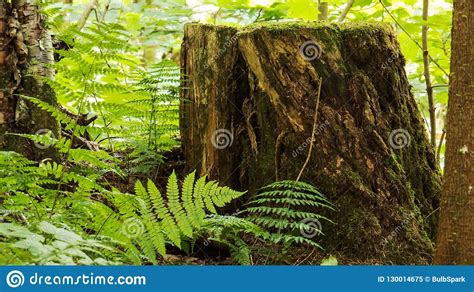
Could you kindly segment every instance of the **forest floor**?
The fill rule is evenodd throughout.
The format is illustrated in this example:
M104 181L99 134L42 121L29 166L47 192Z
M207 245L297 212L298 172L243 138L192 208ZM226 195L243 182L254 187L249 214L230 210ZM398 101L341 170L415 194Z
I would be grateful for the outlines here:
M323 259L329 256L334 256L340 265L378 265L391 264L375 259L368 259L362 260L353 258L336 250L337 246L331 250L321 250L315 247L295 246L285 249L278 245L255 242L250 245L252 252L252 265L319 265ZM147 174L128 175L125 179L115 176L106 177L107 182L124 192L133 193L136 180L145 180L150 177L162 193L166 191L166 184L171 173L175 171L178 177L182 178L186 175L185 166L186 162L182 152L181 147L175 147L173 150L163 153L164 162ZM183 250L169 246L168 253L165 258L158 259L162 265L235 265L227 248L206 240L207 239L203 238L195 243L194 252L190 254L186 254ZM130 164L124 160L123 169L131 168ZM250 243L252 238L248 238Z

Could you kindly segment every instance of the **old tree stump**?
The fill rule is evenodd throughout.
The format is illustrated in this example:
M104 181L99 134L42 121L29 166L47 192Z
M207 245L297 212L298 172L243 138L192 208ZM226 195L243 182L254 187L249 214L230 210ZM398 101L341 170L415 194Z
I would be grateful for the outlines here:
M337 210L328 214L337 224L323 226L324 237L318 238L327 251L364 261L371 260L386 263L425 263L430 261L440 186L440 179L434 157L419 110L411 92L404 68L405 62L395 35L388 25L362 24L347 26L320 24L284 23L278 24L253 25L240 30L231 27L190 24L186 25L181 55L181 64L183 73L180 123L183 149L189 171L195 169L229 186L254 193L256 189L277 180L296 179L306 160L314 131L314 146L301 179L319 188L335 205ZM316 125L313 125L316 107L318 113Z

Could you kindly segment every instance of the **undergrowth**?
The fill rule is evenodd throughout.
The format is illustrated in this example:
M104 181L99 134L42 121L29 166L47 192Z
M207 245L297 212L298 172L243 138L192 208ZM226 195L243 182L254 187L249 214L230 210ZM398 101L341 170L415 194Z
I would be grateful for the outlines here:
M32 147L51 148L57 156L34 162L15 152L0 152L0 264L75 264L90 265L167 263L167 253L172 247L190 255L196 253L196 244L204 240L229 250L235 264L253 264L252 255L259 242L287 246L296 244L321 247L316 241L304 234L322 230L306 219L331 221L313 211L319 208L332 209L331 205L317 189L305 183L288 181L278 182L263 188L260 193L253 197L241 213L223 216L220 211L226 208L235 198L243 200L246 193L233 190L205 177L197 178L194 172L185 176L181 182L174 172L169 176L166 186L161 186L151 179L150 172L161 166L164 161L163 153L178 145L178 116L180 71L176 64L166 60L146 68L142 63L136 46L129 41L127 30L123 26L107 23L97 23L82 30L72 29L56 35L68 45L57 51L60 57L55 67L57 73L54 79L45 80L53 89L62 108L58 108L33 97L21 97L47 112L62 125L62 134L58 137L46 134L12 134L32 141ZM118 181L134 184L133 192L123 190L117 185Z

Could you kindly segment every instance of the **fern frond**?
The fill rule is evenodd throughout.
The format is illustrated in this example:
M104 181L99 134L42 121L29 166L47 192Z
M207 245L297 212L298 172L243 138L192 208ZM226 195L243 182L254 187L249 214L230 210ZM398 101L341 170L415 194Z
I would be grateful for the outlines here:
M238 214L246 214L246 219L270 231L272 235L270 238L274 243L291 245L292 244L309 244L321 248L319 244L312 240L315 235L324 235L321 230L321 222L335 223L332 220L314 211L316 208L334 210L333 206L320 191L311 185L303 182L293 181L280 181L271 184L260 189L258 194L251 199L249 203L245 204L246 208Z
M198 219L193 201L194 186L195 180L195 171L185 177L183 184L182 191L183 204L184 208L185 209L190 222L193 226L194 228L198 228L200 227L200 223Z
M156 213L161 220L163 230L165 231L168 237L173 243L175 245L180 248L181 246L181 239L178 227L175 222L167 206L166 206L161 194L154 183L150 180L148 180L148 190L151 203L152 201L152 206L148 206L154 208Z
M230 216L223 221L223 217L206 217L205 209L216 208L211 198L217 194L224 202L241 196L246 192L238 192L226 187L221 187L215 181L207 182L205 177L200 178L196 181L194 172L186 176L180 191L176 174L173 172L169 177L166 189L166 196L162 196L155 184L149 179L147 183L147 190L139 180L135 185L135 193L142 202L137 211L133 212L128 211L122 212L134 217L137 213L141 214L141 219L145 227L145 232L142 240L153 242L154 247L159 254L164 255L166 240L170 239L170 243L179 248L183 247L183 240L192 241L203 233L210 232L216 234L223 228L237 229L241 232L253 233L257 236L263 236L264 232L256 225L244 219ZM152 253L150 245L146 243L139 243L140 248L149 260ZM207 198L207 205L203 203L203 198ZM141 241L137 237L134 241Z
M149 244L143 242L146 241L150 241L155 249L162 255L166 255L165 240L163 235L161 232L161 223L156 218L151 208L151 201L146 190L143 186L139 180L135 185L135 191L137 195L145 202L141 207L142 219L146 228L146 234L150 236L145 238L145 240L138 240L138 242L142 244L148 257L151 262L156 262L155 258L154 253L151 249Z
M192 237L193 230L190 222L187 216L180 199L180 194L176 175L174 171L168 179L167 189L168 203L170 210L174 217L178 225L178 226L182 233L189 237Z

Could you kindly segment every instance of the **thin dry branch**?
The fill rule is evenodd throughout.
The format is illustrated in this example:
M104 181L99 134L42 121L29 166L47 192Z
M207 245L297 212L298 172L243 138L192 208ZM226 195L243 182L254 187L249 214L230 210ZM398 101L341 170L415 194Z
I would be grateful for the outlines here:
M428 16L429 0L423 0L423 9L422 18L425 23L422 27L422 48L423 52L424 74L428 101L430 118L430 136L431 144L436 148L436 120L434 100L433 93L433 89L431 81L430 71L429 64L430 64L428 48L428 27L425 22L428 20Z
M78 22L78 29L79 31L83 29L87 21L87 20L92 12L96 7L98 4L98 0L91 0L88 4L86 8L82 14Z
M346 17L348 13L352 7L355 1L356 0L349 0L346 5L344 9L338 19L338 22L343 22Z
M296 179L296 181L299 181L306 167L310 160L312 152L314 146L315 134L317 122L319 105L322 84L322 80L320 77L319 82L319 84L316 102L315 114L314 116L312 132L310 144L307 157Z

